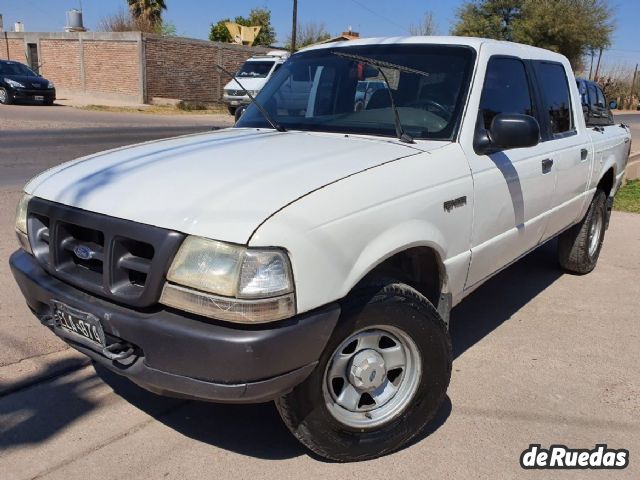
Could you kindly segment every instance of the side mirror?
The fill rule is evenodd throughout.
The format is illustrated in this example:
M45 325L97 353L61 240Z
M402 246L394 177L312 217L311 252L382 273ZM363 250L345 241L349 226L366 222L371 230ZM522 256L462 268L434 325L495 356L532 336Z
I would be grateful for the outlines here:
M610 109L613 110L617 109L618 107L618 105L616 101L614 100L612 101L610 101L609 106Z
M489 154L498 151L519 148L533 147L539 143L540 133L540 128L536 119L528 115L520 114L498 114L493 119L488 131L481 132L476 135L475 148L476 152L480 154Z

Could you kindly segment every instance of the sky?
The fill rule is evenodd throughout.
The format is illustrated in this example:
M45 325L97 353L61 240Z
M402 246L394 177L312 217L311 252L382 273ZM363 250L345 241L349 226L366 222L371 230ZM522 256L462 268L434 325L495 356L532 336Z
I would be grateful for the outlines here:
M454 22L456 9L464 2L457 0L298 0L298 18L301 23L310 22L323 23L331 34L338 34L350 27L364 36L386 36L407 35L411 24L419 23L426 10L433 12L441 34L447 34ZM246 16L252 7L266 7L272 11L272 21L280 44L285 41L290 32L292 0L165 0L169 9L164 13L165 21L173 23L181 36L204 39L208 37L210 24L227 17ZM100 18L126 7L126 0L0 0L0 12L3 16L5 30L11 30L15 21L23 21L26 31L61 31L65 23L65 11L82 6L85 26L94 31ZM609 68L624 67L631 70L640 60L640 0L610 0L616 11L616 28L611 49L603 54L603 64Z

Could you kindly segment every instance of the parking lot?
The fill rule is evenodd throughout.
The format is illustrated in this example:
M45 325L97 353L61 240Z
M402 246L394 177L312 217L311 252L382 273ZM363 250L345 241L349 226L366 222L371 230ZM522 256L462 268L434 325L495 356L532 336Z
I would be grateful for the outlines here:
M10 274L6 260L16 247L13 225L14 208L24 182L35 173L66 160L116 146L229 125L228 117L164 116L88 112L61 107L4 107L0 108L0 376L0 479L56 478L145 479L168 478L339 478L550 478L549 472L523 471L519 465L520 454L531 444L563 444L573 448L592 448L599 443L630 450L630 466L622 471L588 471L588 478L640 478L640 371L638 315L640 307L640 215L614 212L597 269L586 277L563 274L555 260L555 244L550 242L492 279L452 311L451 331L455 353L452 382L446 400L430 429L402 451L373 461L350 464L329 463L308 454L284 428L272 404L249 406L219 405L157 397L104 370L94 368L60 342L30 314ZM619 119L633 125L636 146L640 144L640 115L628 115ZM583 471L554 472L553 478L586 478Z

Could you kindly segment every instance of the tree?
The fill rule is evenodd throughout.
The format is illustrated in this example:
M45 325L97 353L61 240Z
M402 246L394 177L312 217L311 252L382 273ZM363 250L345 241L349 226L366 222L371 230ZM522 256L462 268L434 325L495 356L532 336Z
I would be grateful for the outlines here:
M147 33L152 33L164 36L177 36L176 29L174 23L160 21L160 23L153 23L142 17L136 18L128 11L122 9L113 14L107 15L101 18L98 23L97 30L107 32L116 32L139 31Z
M421 36L439 35L439 29L437 23L433 14L433 12L429 11L424 14L422 23L415 25L410 25L409 30L410 35Z
M275 31L271 23L271 10L264 8L253 8L250 12L247 18L239 16L234 19L235 23L245 26L261 26L260 31L254 42L254 45L270 46L275 43L276 39ZM210 41L216 41L230 43L233 41L224 23L231 21L228 17L211 25L209 37Z
M303 25L298 24L296 31L296 50L331 38L331 34L327 31L324 23L309 22ZM290 49L291 43L291 35L285 40L285 49Z
M458 22L454 26L452 32L454 35L479 37L506 40L511 40L512 34L513 23L520 17L522 6L525 0L482 0L463 4L457 11Z
M129 10L134 19L143 21L155 26L162 24L162 12L167 9L165 0L126 0L129 6Z
M455 35L472 36L514 41L552 50L565 55L575 68L581 65L583 56L589 51L609 46L614 28L612 11L607 0L477 0L463 5L457 12L458 20L451 32Z

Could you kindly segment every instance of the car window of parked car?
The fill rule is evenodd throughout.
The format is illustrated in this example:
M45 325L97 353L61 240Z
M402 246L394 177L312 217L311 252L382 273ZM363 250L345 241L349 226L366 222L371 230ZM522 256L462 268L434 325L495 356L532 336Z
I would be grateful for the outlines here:
M571 100L568 80L563 64L541 61L535 61L538 80L542 93L543 104L548 120L550 129L552 134L561 134L574 130Z
M588 84L589 100L589 105L593 108L598 106L597 98L597 94L595 84L591 83Z
M485 129L489 129L491 122L496 115L503 113L533 115L533 109L528 79L524 64L520 59L496 57L489 60L480 105L480 112Z
M9 62L4 63L0 63L0 74L5 75L30 76L37 76L34 72L24 65L19 63Z
M600 108L606 108L606 101L604 95L602 91L599 87L596 87L597 97L597 103Z

